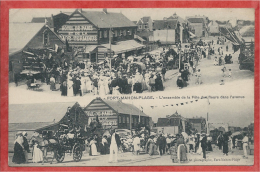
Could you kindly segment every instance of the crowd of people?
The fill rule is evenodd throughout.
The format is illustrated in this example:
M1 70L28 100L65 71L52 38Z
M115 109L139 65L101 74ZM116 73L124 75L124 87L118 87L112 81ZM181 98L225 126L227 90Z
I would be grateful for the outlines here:
M137 133L121 137L113 128L110 132L102 135L94 134L89 138L86 138L85 143L85 151L91 156L105 155L109 154L109 162L118 162L118 153L131 152L137 156L141 154L148 154L151 156L158 155L162 156L165 155L169 155L173 163L184 162L188 162L187 153L201 155L203 159L207 159L207 152L212 152L214 142L211 136L208 134L203 133L187 134L183 132L179 134L163 134L162 132L149 134ZM14 143L14 152L12 162L17 164L28 163L28 154L32 152L32 163L43 163L44 159L44 150L40 142L34 139L27 141L27 132L18 132L16 135L16 139ZM233 153L234 149L238 149L238 138L232 136L231 132L222 133L220 133L215 142L219 150L223 151L223 155L228 156L229 152ZM244 154L243 157L248 159L249 140L247 134L245 133L241 141ZM32 137L41 137L36 131ZM217 149L213 150L217 152Z

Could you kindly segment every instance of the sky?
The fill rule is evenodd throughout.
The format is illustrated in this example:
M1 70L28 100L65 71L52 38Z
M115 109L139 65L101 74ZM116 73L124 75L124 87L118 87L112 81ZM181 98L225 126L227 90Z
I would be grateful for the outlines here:
M175 13L184 19L188 16L203 15L207 16L211 20L227 20L234 21L238 19L245 20L254 20L254 8L120 8L114 9L116 8L108 9L108 12L121 12L132 21L136 21L145 16L150 16L154 20L160 20L164 17L169 17ZM60 11L65 12L72 12L76 9L10 9L10 22L30 22L33 17L48 17L52 14L58 14ZM85 10L102 11L102 9L82 9Z

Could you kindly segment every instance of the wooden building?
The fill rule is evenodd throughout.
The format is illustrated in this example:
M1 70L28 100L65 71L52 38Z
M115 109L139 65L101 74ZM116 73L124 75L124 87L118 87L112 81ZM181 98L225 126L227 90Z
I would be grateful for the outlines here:
M136 51L137 51L145 47L134 40L134 35L138 26L131 21L121 13L116 13L108 12L107 9L103 9L103 11L84 11L81 9L76 9L70 16L67 22L57 31L59 35L63 41L68 41L69 45L73 47L78 54L78 58L82 60L87 60L97 63L103 61L107 57L113 57L114 54L125 57Z
M26 131L28 134L29 139L35 131L40 133L45 130L50 131L56 132L60 128L60 124L64 124L67 125L69 118L73 125L79 126L84 130L88 125L88 117L86 114L77 102L67 102L63 103L49 103L27 104L9 104L9 119L8 124L9 124L8 128L9 138L9 150L13 150L13 145L15 138L15 134L19 131Z
M21 72L24 68L22 60L25 57L31 57L35 55L31 53L27 50L29 49L47 49L49 48L54 49L56 43L59 47L64 47L65 43L49 26L44 23L10 23L9 26L9 82L10 82L14 80L14 75ZM37 70L39 69L34 69Z
M201 117L197 118L187 118L188 121L192 124L192 128L196 129L198 133L200 133L205 132L206 134L206 127L207 129L206 124L206 119Z
M113 128L120 129L135 129L140 121L141 125L149 126L151 118L144 113L135 106L131 104L126 104L121 101L103 100L99 98L92 100L84 109L85 113L88 115L89 119L89 125L91 121L96 120L96 116L98 116L99 121L101 122L104 129L107 129L111 127ZM130 121L132 125L130 127Z
M177 112L172 115L166 116L166 118L158 118L158 120L157 124L155 128L156 128L158 133L171 134L177 134L182 132L186 132L185 131L187 124L187 122L185 118L178 114Z
M203 16L194 16L190 17L186 17L186 21L187 19L190 23L190 27L191 26L193 31L192 31L198 38L203 37L208 37L208 23L209 21L207 17Z

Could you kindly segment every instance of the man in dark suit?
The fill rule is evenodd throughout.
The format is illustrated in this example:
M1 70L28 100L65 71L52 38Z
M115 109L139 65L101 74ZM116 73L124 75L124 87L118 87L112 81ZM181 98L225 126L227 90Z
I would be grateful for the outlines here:
M111 134L111 138L110 151L109 162L112 162L114 158L114 162L117 162L117 159L118 149L121 144L121 141L119 135L115 133L115 130L113 129Z

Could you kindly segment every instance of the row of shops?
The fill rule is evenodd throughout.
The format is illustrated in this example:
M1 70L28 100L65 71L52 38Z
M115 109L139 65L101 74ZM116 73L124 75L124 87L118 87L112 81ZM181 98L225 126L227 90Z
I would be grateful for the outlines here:
M99 63L105 60L107 56L109 59L115 55L124 58L142 52L145 46L138 41L135 36L137 26L121 13L115 13L109 12L105 9L102 11L84 11L80 9L76 9L71 15L57 15L59 20L53 20L51 23L50 20L45 20L45 23L33 23L34 19L29 23L10 23L9 40L9 77L11 82L14 78L14 74L22 72L24 69L22 62L23 57L34 57L44 54L42 53L35 53L35 50L40 51L44 51L46 56L52 56L48 54L62 52L69 55L71 59L77 59L77 61L88 61L94 63ZM59 21L63 21L62 24L55 24L54 22L58 23ZM52 28L53 24L56 28Z

